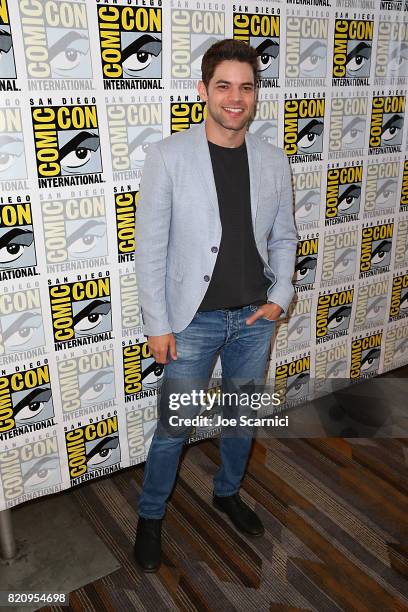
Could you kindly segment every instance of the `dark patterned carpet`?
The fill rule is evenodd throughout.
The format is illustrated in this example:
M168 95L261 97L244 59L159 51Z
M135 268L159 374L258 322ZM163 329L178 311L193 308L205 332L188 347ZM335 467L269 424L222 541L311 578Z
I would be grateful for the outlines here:
M218 440L207 440L187 447L163 527L163 562L158 574L143 574L133 561L132 552L137 516L135 509L142 482L143 466L132 468L72 491L85 516L122 565L120 570L72 593L69 608L47 607L42 610L109 611L138 611L291 612L307 610L328 611L408 611L408 440L354 440L332 439L290 440L262 439L255 442L240 495L258 512L267 529L263 538L249 539L237 533L224 515L211 506L212 477L218 465Z

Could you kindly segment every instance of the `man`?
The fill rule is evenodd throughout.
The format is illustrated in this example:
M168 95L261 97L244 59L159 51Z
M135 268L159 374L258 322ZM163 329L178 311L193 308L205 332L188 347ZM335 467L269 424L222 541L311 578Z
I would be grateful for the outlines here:
M170 394L206 388L216 357L220 354L223 375L222 390L242 388L241 382L252 384L264 378L275 321L285 316L294 293L292 284L297 238L293 215L292 190L288 160L281 150L248 133L247 126L254 114L256 98L257 52L241 41L226 40L215 43L205 54L202 61L202 79L197 86L201 99L206 101L208 114L205 123L149 146L141 182L136 222L136 269L144 329L150 351L158 363L165 364L159 408L159 419L145 466L134 555L144 571L156 571L160 564L162 523L166 502L174 484L181 451L191 428L171 425ZM261 521L238 494L251 447L253 433L231 426L222 431L220 442L221 465L214 478L213 506L227 514L237 529L249 535L260 536L264 531ZM177 416L192 417L199 414L200 406L193 403L179 407ZM228 416L237 413L237 405L224 409Z

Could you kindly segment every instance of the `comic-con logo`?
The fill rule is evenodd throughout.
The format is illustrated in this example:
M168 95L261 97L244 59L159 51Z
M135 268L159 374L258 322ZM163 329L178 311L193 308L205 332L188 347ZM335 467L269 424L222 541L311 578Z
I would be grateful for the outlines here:
M164 366L156 362L150 351L147 341L121 347L122 348L125 402L132 401L156 395L161 383Z
M398 190L398 182L400 167L400 161L393 162L384 160L380 163L372 163L368 165L365 186L364 211L366 217L376 215L393 212L395 209Z
M402 140L406 99L405 95L378 96L374 95L372 102L371 123L370 127L369 150L369 154L378 154L394 152L400 152Z
M351 343L351 360L350 377L352 380L368 378L377 375L378 371L381 352L382 333L377 333L361 338L353 339Z
M279 394L280 401L280 405L284 405L287 407L293 406L306 401L309 392L310 372L310 356L305 356L293 360L289 363L284 363L276 366L275 375L275 385L274 392Z
M280 26L280 15L266 15L237 12L233 14L233 38L239 40L246 42L256 49L258 58L258 75L260 79L260 85L263 87L272 87L277 86L277 80L279 76Z
M113 349L109 350L102 350L98 352L71 358L66 358L58 362L59 387L64 419L74 417L78 418L88 413L88 408L98 406L104 409L114 404L115 390L114 357Z
M318 253L318 247L319 239L317 234L315 237L307 237L298 241L295 266L295 288L304 290L313 288L316 276L317 261Z
M386 83L393 84L397 78L399 83L403 82L408 75L408 22L392 22L381 19L379 23L378 30L377 50L375 71L376 83L382 85Z
M19 0L20 17L23 37L28 78L33 80L29 82L30 89L37 89L36 79L61 79L61 83L67 79L75 79L75 88L89 89L89 80L81 83L80 79L92 79L92 69L86 2L57 2L53 0L31 1Z
M7 293L0 295L0 355L5 356L11 354L25 352L29 353L30 358L44 352L38 348L45 345L43 321L40 292L38 288L28 288L11 293ZM0 358L1 363L7 362L7 358Z
M103 474L111 473L120 467L121 455L117 415L114 415L65 432L65 438L71 485L94 478Z
M367 96L345 97L333 97L331 101L331 107L329 137L329 159L360 156L364 154L364 150L366 131L368 100Z
M292 173L295 197L295 216L298 229L313 227L318 225L320 214L321 187L322 173L321 169L311 170L313 169Z
M13 42L8 9L7 0L0 0L0 90L6 90L15 89L14 83L8 83L3 80L16 79L16 69L13 45Z
M104 5L98 7L98 19L101 57L105 89L139 88L140 85L144 89L161 88L160 80L162 76L162 9L153 7L117 6ZM142 83L137 82L138 79L144 79Z
M322 262L321 285L344 282L353 280L356 267L356 252L358 240L358 233L356 229L354 230L336 232L328 230L325 234L324 239Z
M133 191L123 192L121 191L114 194L115 204L115 211L117 234L118 262L133 261L136 243L135 237L136 210L138 205L139 191Z
M277 146L278 142L278 116L279 104L278 100L263 100L258 97L254 119L251 121L249 130L253 134L265 142Z
M286 20L286 86L325 85L327 55L328 29L329 20L325 18L301 16L288 16Z
M408 316L408 274L403 274L401 275L394 276L392 284L391 299L389 318L390 321L396 320Z
M106 276L100 278L53 285L49 286L49 294L54 340L57 350L61 348L61 344L70 341L70 346L78 346L111 338L112 325L111 306L111 296L110 277Z
M408 159L404 160L403 174L401 190L400 201L400 205L399 209L404 212L408 210ZM398 165L399 168L399 162Z
M354 166L339 168L329 168L327 172L327 183L326 198L325 225L332 225L348 221L357 219L360 210L363 175L363 165L361 164Z
M207 118L207 106L205 102L199 101L194 102L184 101L173 101L175 96L170 96L170 124L171 134L188 129L193 125L201 123Z
M29 370L20 371L0 377L0 395L1 399L0 418L0 433L5 434L0 438L9 437L6 433L16 428L23 428L13 435L17 435L36 430L35 424L46 421L51 425L55 425L52 421L54 414L50 377L48 365L44 364Z
M188 85L190 79L196 80L201 78L201 63L204 53L215 43L225 38L225 11L171 9L171 87L177 88L184 83L179 81L184 79Z
M114 181L136 179L140 178L144 162L149 145L162 139L162 103L153 103L108 104L107 109L108 124L111 148L111 156Z
M83 105L81 106L40 106L31 108L36 156L37 171L39 187L56 187L101 182L102 163L97 109L95 105Z
M361 256L360 257L360 278L380 273L388 272L391 260L391 254L394 223L390 222L373 226L368 224L362 228Z
M388 287L389 285L388 278L380 280L371 279L368 283L363 285L359 284L358 294L354 322L354 329L369 328L384 322L385 318L385 314L388 297Z
M352 289L345 289L347 290L338 291L331 293L325 293L318 296L316 319L316 342L321 343L336 337L347 334L350 322L354 290Z
M86 197L74 197L67 200L54 199L41 201L47 268L48 273L59 271L64 264L69 261L76 262L82 260L95 260L94 264L101 265L106 264L106 256L108 251L105 200L103 195Z
M277 355L282 356L295 350L301 350L305 349L309 346L311 337L311 322L312 298L308 298L302 297L290 305L288 311L288 318L278 322L275 342L276 346Z
M368 85L371 65L372 44L374 29L374 20L367 19L353 20L338 18L335 21L334 32L334 40L332 82L333 86Z
M135 333L142 333L142 321L141 310L139 302L139 291L138 291L136 274L134 272L130 273L126 272L120 275L119 280L120 285L121 315L122 337L125 337Z
M24 139L21 117L21 113L19 108L12 108L0 108L0 181L7 181L11 179L25 179L27 176Z
M58 442L56 435L51 435L47 432L47 438L27 442L20 446L13 445L11 449L0 453L0 477L7 508L41 495L55 493L61 490L61 473Z
M0 279L3 280L9 278L24 276L31 276L36 274L34 267L37 265L31 203L28 201L0 205Z
M310 98L294 99L286 99L284 105L284 149L286 154L291 162L301 162L322 160L325 104L325 98Z

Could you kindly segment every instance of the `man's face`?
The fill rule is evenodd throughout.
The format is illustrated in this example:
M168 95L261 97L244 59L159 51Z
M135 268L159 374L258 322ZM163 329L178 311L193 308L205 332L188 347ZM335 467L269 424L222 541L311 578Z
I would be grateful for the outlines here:
M216 68L207 89L203 82L199 82L199 91L201 99L207 102L208 119L227 130L239 131L246 127L253 114L255 107L255 93L254 76L251 66L247 63L234 60L224 60Z

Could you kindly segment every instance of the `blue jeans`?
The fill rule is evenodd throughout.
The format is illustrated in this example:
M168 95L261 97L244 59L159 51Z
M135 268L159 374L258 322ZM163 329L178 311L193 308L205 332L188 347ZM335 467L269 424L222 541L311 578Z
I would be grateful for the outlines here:
M169 394L177 392L189 393L193 390L206 390L218 354L220 354L222 370L222 394L254 385L259 389L265 381L265 373L275 322L260 317L251 325L246 325L245 320L257 310L258 306L250 305L237 309L223 309L204 312L197 312L190 324L182 331L174 334L176 340L177 360L170 359L164 370L159 406L159 419L150 447L144 470L143 486L138 505L139 515L145 518L163 518L166 508L166 502L173 488L182 448L192 429L187 427L169 428L169 416L176 414L169 409ZM231 435L231 428L226 427L221 429L220 446L221 465L214 477L214 494L218 496L228 496L238 492L245 470L253 439L253 430L238 426L234 429L244 430ZM198 415L203 409L196 405L187 405L177 410L177 415L190 418ZM223 416L230 418L237 410L236 406L223 407Z

